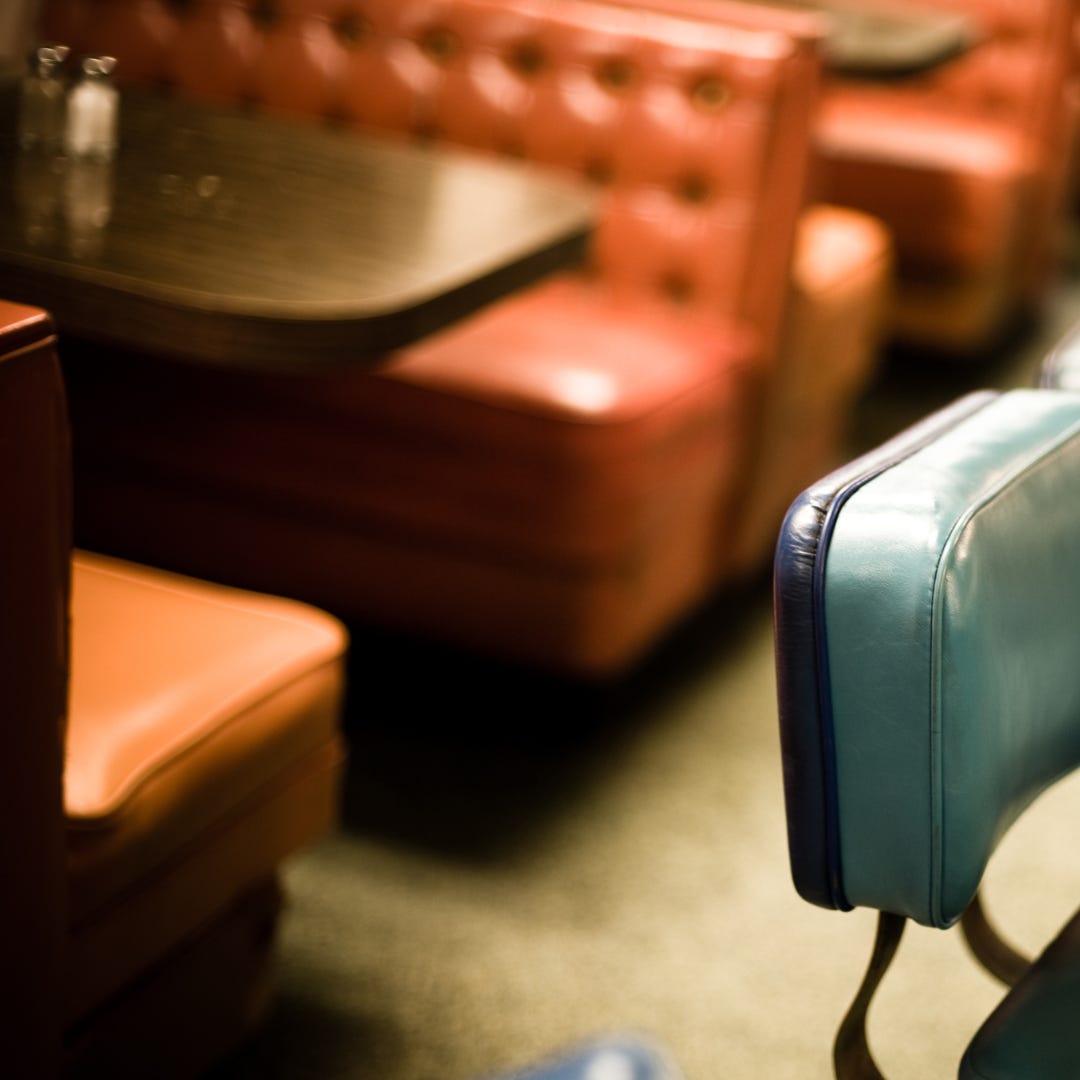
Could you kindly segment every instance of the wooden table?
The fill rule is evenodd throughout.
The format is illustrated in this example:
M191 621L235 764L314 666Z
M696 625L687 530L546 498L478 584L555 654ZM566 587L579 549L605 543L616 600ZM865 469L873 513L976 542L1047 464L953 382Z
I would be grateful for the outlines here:
M2 99L0 161L0 295L51 310L61 334L193 361L277 371L361 361L421 337L551 270L580 259L592 223L593 201L588 189L515 162L292 123L202 109L182 102L125 92L121 108L121 148L113 165L79 165L17 150L14 144L14 95L9 87Z
M968 50L981 39L978 21L964 13L902 0L755 0L769 5L812 11L826 17L825 55L828 66L837 73L876 78L903 77L933 68Z

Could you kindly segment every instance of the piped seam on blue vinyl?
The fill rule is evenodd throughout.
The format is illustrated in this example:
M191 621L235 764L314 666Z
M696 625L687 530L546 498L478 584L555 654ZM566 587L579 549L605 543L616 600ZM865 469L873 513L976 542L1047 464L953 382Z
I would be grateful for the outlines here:
M817 683L819 727L822 747L822 768L824 783L826 826L826 852L831 900L838 910L852 910L854 906L848 899L843 888L839 828L838 786L836 764L836 749L824 597L825 574L828 548L841 510L848 500L860 489L889 470L930 445L943 433L936 427L920 439L901 449L868 472L840 488L826 508L815 549L812 597L812 612L815 658L819 676ZM996 396L987 399L975 409L957 419L956 425L996 400Z

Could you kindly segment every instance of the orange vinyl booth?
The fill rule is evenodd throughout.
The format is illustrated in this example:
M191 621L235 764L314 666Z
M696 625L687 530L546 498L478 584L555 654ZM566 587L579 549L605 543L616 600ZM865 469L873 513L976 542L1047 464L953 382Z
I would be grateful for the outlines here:
M1070 196L1077 121L1077 0L919 0L920 6L968 15L976 44L951 60L918 74L889 79L832 76L827 82L817 140L824 168L823 191L830 200L880 216L892 230L898 261L897 295L890 318L890 333L901 341L958 356L979 355L994 347L1021 318L1035 314L1060 263L1072 200ZM894 0L870 1L869 8L896 6Z
M76 440L78 537L87 545L218 579L307 599L338 613L565 672L604 676L627 666L717 585L767 566L780 519L792 496L833 460L853 400L871 373L891 266L889 239L880 224L862 214L806 205L808 151L822 64L816 37L677 18L576 0L191 0L48 0L43 32L80 52L107 51L118 57L117 77L219 105L242 103L398 136L423 135L584 174L602 189L589 266L548 279L374 365L303 378L235 375L99 351L92 364L68 364Z
M0 1056L6 1076L191 1076L244 1037L267 999L270 947L281 901L276 871L283 858L333 825L343 749L337 729L345 636L338 622L301 604L211 585L71 549L69 444L64 395L49 318L38 309L0 302L0 475L5 511L2 566L4 719L0 725L0 770L7 826L0 834L5 868L4 1024L0 1026Z

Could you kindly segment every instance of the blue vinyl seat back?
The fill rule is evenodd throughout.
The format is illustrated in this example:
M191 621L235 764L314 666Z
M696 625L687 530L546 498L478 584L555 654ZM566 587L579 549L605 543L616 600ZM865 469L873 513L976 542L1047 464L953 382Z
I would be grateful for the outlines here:
M1039 370L1037 383L1041 388L1080 391L1080 323L1070 330L1044 360Z
M907 916L927 925L951 926L976 892L988 859L1007 828L1041 791L1080 762L1080 393L1018 391L969 395L806 491L790 509L778 544L775 579L777 671L790 856L796 887L806 899L830 907L866 906Z

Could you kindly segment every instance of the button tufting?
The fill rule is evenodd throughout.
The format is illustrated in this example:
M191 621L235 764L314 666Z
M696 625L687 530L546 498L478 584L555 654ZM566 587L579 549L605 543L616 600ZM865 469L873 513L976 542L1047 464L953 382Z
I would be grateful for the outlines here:
M614 169L611 161L600 159L593 159L585 163L583 171L588 180L600 185L608 185L614 180Z
M599 66L596 71L596 81L602 86L609 90L617 92L627 90L636 80L636 69L630 61L620 58L612 58Z
M255 0L249 11L249 16L253 24L264 31L270 29L281 20L282 14L274 0Z
M411 127L411 134L415 141L422 143L431 143L439 141L442 137L442 133L439 127L433 121L418 121Z
M682 200L689 203L702 204L709 200L713 192L713 185L707 177L699 174L692 174L680 178L675 185L676 194Z
M989 113L998 113L1006 111L1013 105L1012 96L1008 88L999 83L995 82L987 84L983 87L980 95L983 106Z
M660 289L664 296L670 300L679 303L689 302L694 292L692 282L684 275L675 272L665 275L660 281Z
M331 30L338 42L347 48L351 48L362 42L372 34L373 28L370 22L360 14L353 12L349 12L336 17L331 24Z
M730 90L722 80L714 76L706 76L699 79L692 87L690 93L690 99L694 106L700 110L710 112L719 111L727 104L731 96Z
M457 35L448 29L437 27L424 31L419 40L419 45L422 51L430 58L437 63L444 64L453 58L461 49L461 42Z
M507 65L524 77L535 77L546 67L546 57L539 44L533 41L522 41L515 45L509 52L507 58Z

